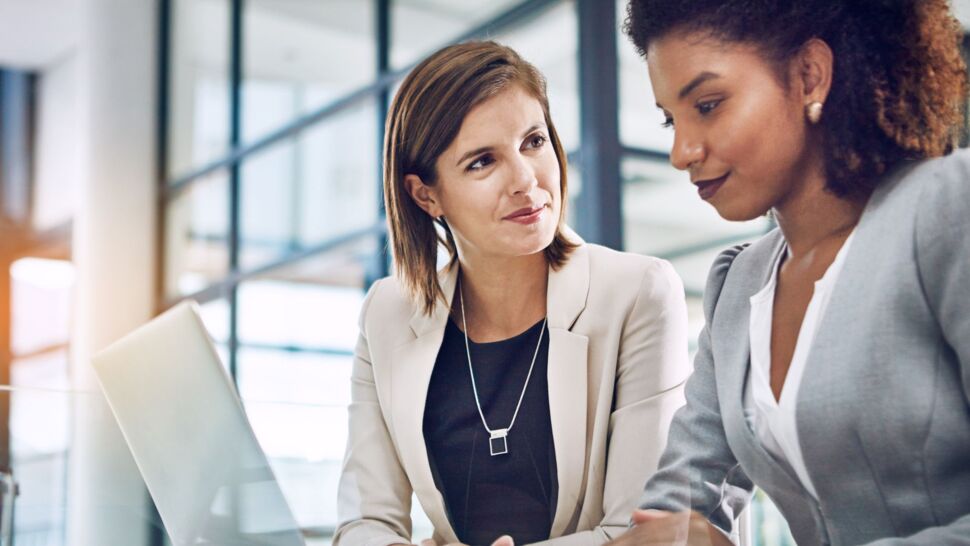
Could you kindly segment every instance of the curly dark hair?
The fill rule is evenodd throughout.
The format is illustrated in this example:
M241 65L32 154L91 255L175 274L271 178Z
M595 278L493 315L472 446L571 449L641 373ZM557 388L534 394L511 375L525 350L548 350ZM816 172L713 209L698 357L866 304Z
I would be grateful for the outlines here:
M867 194L882 180L882 174L902 160L948 155L963 132L967 90L967 69L960 53L961 27L951 14L946 0L630 0L623 29L643 57L651 43L673 31L701 32L723 41L757 44L769 62L785 63L811 38L820 38L831 47L835 59L832 85L820 126L823 137L829 190L840 196Z

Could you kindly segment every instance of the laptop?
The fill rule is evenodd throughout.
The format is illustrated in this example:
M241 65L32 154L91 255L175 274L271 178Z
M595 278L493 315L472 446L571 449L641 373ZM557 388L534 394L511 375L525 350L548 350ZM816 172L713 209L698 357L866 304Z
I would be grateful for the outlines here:
M184 301L95 355L92 363L102 389L174 546L207 544L238 545L305 546L304 538L249 424L241 401L204 327L195 302Z

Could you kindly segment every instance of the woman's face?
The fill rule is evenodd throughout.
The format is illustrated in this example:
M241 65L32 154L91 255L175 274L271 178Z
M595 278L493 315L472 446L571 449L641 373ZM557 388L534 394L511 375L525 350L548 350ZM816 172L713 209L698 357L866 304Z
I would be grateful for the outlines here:
M694 33L673 32L651 43L647 49L647 60L651 82L658 102L675 134L670 163L678 169L688 171L701 196L727 220L750 220L779 205L817 163L807 151L807 123L804 117L805 100L797 71L791 74L792 92L779 81L777 68L764 60L753 46L722 41Z
M432 202L425 209L434 216L444 215L463 256L514 257L540 252L552 242L558 225L561 207L560 175L559 166L540 103L519 85L512 86L471 109L463 121L457 137L436 161L438 180L434 186L426 187Z

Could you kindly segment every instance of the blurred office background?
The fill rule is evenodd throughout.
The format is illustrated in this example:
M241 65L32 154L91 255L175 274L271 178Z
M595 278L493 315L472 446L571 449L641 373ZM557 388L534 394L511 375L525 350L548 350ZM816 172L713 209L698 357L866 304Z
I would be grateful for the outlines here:
M723 248L755 239L772 227L767 219L728 224L698 198L685 177L666 162L673 132L661 128L644 64L618 29L626 12L623 0L0 0L0 386L0 467L20 485L11 522L16 546L166 544L166 540L122 440L96 401L97 385L88 366L89 355L183 298L196 299L297 519L314 543L327 544L336 524L336 486L344 445L350 373L359 306L370 283L390 272L380 186L383 118L398 82L419 59L443 45L467 39L491 38L514 47L547 75L552 113L569 155L570 223L589 241L669 259L685 281L692 337L701 330L703 282L712 259ZM759 493L745 522L753 545L791 545L783 520ZM415 505L416 540L430 535L429 525ZM109 518L91 506L117 507ZM967 1L955 5L959 16L969 13Z

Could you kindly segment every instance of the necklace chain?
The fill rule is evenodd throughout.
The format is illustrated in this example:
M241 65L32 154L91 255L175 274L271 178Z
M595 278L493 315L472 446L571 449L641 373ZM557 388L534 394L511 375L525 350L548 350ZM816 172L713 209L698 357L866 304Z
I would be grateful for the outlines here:
M464 299L460 278L458 284L461 309L463 330L465 342L467 359L476 406L484 427L490 435L497 432L489 427L485 418L480 402L471 359L467 325L465 316ZM539 338L528 372L524 385L519 398L509 426L504 430L507 434L513 427L532 374L533 369L542 341L547 320L548 319L544 317Z

